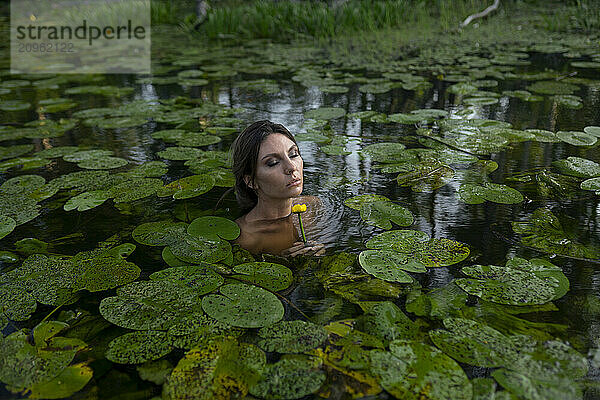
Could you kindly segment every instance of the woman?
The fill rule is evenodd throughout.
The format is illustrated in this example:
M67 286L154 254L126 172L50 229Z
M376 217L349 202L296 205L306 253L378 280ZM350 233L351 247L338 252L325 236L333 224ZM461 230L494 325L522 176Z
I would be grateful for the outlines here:
M245 214L234 221L239 225L242 234L234 241L254 254L265 253L295 256L300 254L309 255L322 255L325 250L323 246L309 242L305 245L301 240L298 226L298 217L290 212L294 204L307 204L307 212L302 214L303 225L312 225L316 215L316 209L322 204L316 196L300 196L303 190L303 161L294 137L283 125L266 120L262 120L249 125L235 140L232 145L233 173L236 179L235 192L238 203Z

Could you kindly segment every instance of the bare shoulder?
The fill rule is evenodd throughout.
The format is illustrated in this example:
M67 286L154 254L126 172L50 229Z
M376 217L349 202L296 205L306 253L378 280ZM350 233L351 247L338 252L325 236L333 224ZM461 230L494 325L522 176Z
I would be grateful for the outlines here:
M256 235L252 234L250 226L246 222L243 215L235 220L238 225L240 229L240 235L232 242L239 244L243 248L248 250L252 252L256 252L256 248L259 244L256 239Z

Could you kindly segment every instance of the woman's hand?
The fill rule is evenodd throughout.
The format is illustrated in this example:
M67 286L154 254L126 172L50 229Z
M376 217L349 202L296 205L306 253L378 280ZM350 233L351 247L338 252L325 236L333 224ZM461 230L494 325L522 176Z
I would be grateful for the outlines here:
M314 241L307 241L306 245L303 241L299 241L294 243L291 247L282 251L281 254L283 256L289 256L293 257L301 255L310 256L321 256L325 254L325 249L323 244L319 244Z

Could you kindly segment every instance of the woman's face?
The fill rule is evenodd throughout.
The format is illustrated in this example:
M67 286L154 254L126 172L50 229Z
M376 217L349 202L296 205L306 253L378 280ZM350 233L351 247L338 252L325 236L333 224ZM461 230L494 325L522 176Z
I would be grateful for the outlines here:
M256 175L254 183L251 187L255 189L258 197L280 199L285 199L298 196L303 192L303 162L296 144L285 135L277 133L273 133L266 137L260 146L256 170ZM250 177L246 177L248 183Z

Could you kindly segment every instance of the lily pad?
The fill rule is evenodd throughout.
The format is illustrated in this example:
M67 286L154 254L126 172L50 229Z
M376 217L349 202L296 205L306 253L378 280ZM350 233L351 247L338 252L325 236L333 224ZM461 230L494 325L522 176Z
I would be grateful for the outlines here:
M194 175L186 177L170 183L158 190L157 195L161 197L171 196L175 199L184 199L196 197L209 191L214 187L215 182L213 176L206 174L202 174L198 175Z
M529 90L537 93L544 94L553 95L558 94L565 95L569 95L578 90L579 90L579 87L575 85L553 81L540 81L534 83L526 88Z
M152 361L160 358L171 352L173 348L168 339L169 337L166 332L156 331L140 331L125 334L114 339L108 344L108 348L105 354L106 358L113 362L121 364L140 364L148 361Z
M598 126L588 126L584 128L584 132L592 136L594 136L600 138L600 127Z
M9 112L14 111L20 111L27 110L31 107L31 103L26 102L21 100L3 100L1 101L0 102L0 110Z
M325 381L326 377L324 371L318 369L314 362L309 359L297 358L287 358L281 360L274 364L268 364L265 369L260 380L254 385L250 387L250 394L269 400L282 399L299 399L317 391Z
M328 120L340 118L346 114L345 110L343 108L331 107L324 107L315 109L305 112L304 117L308 119L323 120Z
M447 184L450 179L454 176L454 170L449 166L437 163L424 163L415 165L413 171L399 174L396 179L399 186L407 186L411 187L413 191L420 192L431 192Z
M204 217L200 217L193 220L190 224L187 229L188 234L195 236L199 236L207 239L216 240L220 238L227 240L235 240L240 234L240 229L236 222L226 218L211 216Z
M292 270L280 264L265 262L251 262L234 266L234 272L239 275L233 275L234 278L240 278L264 288L275 292L283 290L289 287L293 280Z
M189 147L169 147L162 151L157 152L157 156L170 160L188 160L201 157L204 152L200 149Z
M97 158L93 158L84 160L78 163L78 167L86 169L112 169L119 168L129 163L128 161L122 158L114 157L101 157Z
M538 208L533 213L528 221L524 222L513 222L512 227L515 232L522 235L520 240L524 245L533 247L544 252L584 258L596 259L600 259L600 250L594 247L586 246L578 242L577 238L572 234L568 234L563 228L558 218L549 210L545 208Z
M559 169L561 173L574 176L585 178L590 178L600 176L600 164L590 160L583 158L573 156L562 160L554 161L553 165Z
M379 250L367 250L359 253L359 262L365 271L378 278L388 281L403 283L409 283L413 282L412 277L404 271L419 272L426 272L425 266L419 262L411 260L404 254L393 251Z
M88 210L96 207L102 204L111 197L107 196L107 192L102 190L96 190L98 191L85 192L73 197L67 201L63 207L65 211L70 211L76 209L80 212Z
M202 307L208 315L220 321L233 326L249 328L256 328L270 325L278 321L283 317L284 309L279 299L273 294L263 289L254 286L243 284L230 284L220 287L220 295L207 295L202 300Z
M147 281L133 282L117 289L117 296L104 298L100 303L99 312L105 319L114 324L125 328L137 330L165 330L193 315L202 314L200 303L200 294L195 290L167 280Z
M492 202L504 204L516 204L522 202L523 198L522 194L518 191L505 185L490 183L484 183L483 185L467 184L461 185L458 192L461 200L468 204L481 204L487 200Z
M471 267L464 267L461 271L474 279L464 278L458 279L454 282L468 293L479 297L487 301L503 304L514 305L526 305L543 304L561 297L568 291L569 283L567 279L559 268L549 262L539 259L533 259L529 261L514 257L505 267L476 265Z
M171 254L182 261L193 264L202 262L213 263L226 259L231 256L231 245L228 241L219 239L218 241L190 235L186 233L179 236L177 241L171 243L168 247Z
M578 109L583 108L583 100L581 97L572 95L557 95L553 97L553 98L556 103L564 107L574 109Z
M348 207L358 211L362 208L363 204L380 201L391 201L390 199L384 196L375 194L365 194L361 195L357 195L344 201L344 205Z
M449 399L460 399L469 400L472 396L472 386L462 368L453 360L435 348L423 343L396 340L390 344L390 353L379 350L373 350L370 355L372 370L379 378L381 385L391 394L395 397L405 399L420 399L425 392L428 399L434 400Z
M600 194L600 177L598 177L594 178L588 179L582 182L580 186L582 190L588 190L595 191L596 194Z
M267 352L290 353L303 353L313 349L324 343L328 336L327 331L321 326L308 322L296 320L298 321L281 321L268 327L263 327L257 332L258 338L257 343L260 348Z
M112 156L113 152L109 150L84 150L65 155L63 158L66 161L79 163L83 161L101 158L108 156Z
M571 131L559 131L555 134L558 138L567 143L576 146L592 146L597 142L598 138L594 136L587 134L583 132Z
M428 235L423 232L411 230L393 230L375 236L366 243L366 246L371 249L378 249L394 251L405 255L420 262L427 267L436 267L453 265L465 259L470 253L469 249L465 244L444 238L437 238L429 239Z
M178 240L180 236L186 232L187 224L180 222L161 221L157 222L153 222L141 224L134 229L132 233L133 238L139 243L151 246L166 246Z
M199 265L175 267L165 269L155 272L149 276L152 281L165 280L179 284L188 287L192 288L197 291L199 295L203 295L207 293L211 292L223 284L224 280L222 276L217 273L209 264Z
M0 215L0 239L4 238L6 236L12 232L16 226L16 221L12 218L8 216L2 215Z
M383 229L391 229L392 227L391 221L400 226L410 226L415 221L410 211L403 207L395 204L390 201L376 201L374 202L366 202L362 204L360 211L361 218L367 223L371 224Z

